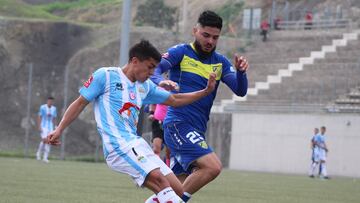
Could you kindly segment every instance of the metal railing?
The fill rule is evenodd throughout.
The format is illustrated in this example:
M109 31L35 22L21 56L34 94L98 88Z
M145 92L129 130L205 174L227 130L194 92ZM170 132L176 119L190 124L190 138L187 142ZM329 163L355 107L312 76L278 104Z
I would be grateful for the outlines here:
M352 29L352 21L349 19L332 19L330 20L313 20L312 22L304 21L306 20L300 21L282 21L278 22L278 28L284 30L291 30L310 29L330 29L339 28Z

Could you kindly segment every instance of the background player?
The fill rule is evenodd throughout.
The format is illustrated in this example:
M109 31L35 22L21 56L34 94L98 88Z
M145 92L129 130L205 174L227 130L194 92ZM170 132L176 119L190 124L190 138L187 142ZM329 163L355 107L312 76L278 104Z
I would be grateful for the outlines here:
M36 160L41 160L41 156L43 152L43 156L42 160L47 163L49 162L48 158L50 151L51 147L50 145L45 143L46 138L49 133L54 130L54 128L56 125L57 110L56 108L53 104L54 98L52 97L48 97L47 102L46 104L41 105L38 114L37 123L38 129L40 132L41 141L40 141L36 155Z

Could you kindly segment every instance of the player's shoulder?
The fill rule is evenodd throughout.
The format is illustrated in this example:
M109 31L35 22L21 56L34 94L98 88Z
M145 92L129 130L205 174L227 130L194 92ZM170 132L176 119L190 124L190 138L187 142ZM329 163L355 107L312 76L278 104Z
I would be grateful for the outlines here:
M213 53L213 56L217 61L222 62L230 62L228 58L222 54L216 51Z
M190 45L185 43L179 43L181 44L177 44L169 48L172 49L185 49L189 47L190 47Z
M95 72L96 73L102 73L111 72L109 73L113 72L117 72L119 71L119 67L102 67L98 68Z
M190 44L180 43L182 44L178 44L173 46L169 48L167 53L176 54L182 54L186 52L191 50L191 46Z

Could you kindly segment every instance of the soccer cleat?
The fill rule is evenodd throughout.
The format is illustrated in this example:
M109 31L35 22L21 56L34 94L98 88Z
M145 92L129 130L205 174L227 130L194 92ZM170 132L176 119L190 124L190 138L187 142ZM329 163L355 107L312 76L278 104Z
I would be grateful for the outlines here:
M49 163L49 160L47 159L43 159L44 164L45 163Z
M315 176L313 175L309 175L310 178L315 178Z

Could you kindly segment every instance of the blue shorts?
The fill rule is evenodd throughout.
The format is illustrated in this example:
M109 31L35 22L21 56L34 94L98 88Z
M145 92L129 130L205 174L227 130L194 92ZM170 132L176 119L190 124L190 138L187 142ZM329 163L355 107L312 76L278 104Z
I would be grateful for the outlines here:
M213 152L212 148L206 144L204 133L198 131L190 124L186 122L180 121L173 122L167 123L164 126L164 139L167 146L171 152L171 158L172 162L170 167L176 175L185 174L190 174L193 167L192 163L199 158L205 155Z

